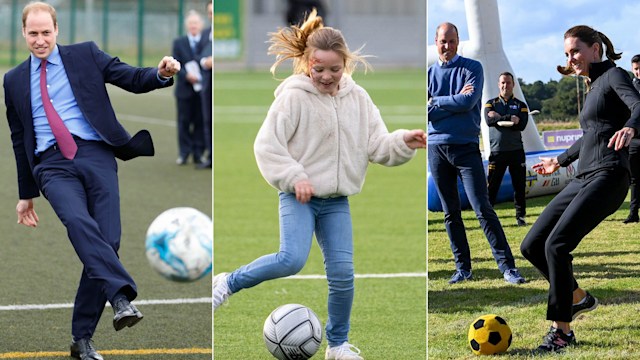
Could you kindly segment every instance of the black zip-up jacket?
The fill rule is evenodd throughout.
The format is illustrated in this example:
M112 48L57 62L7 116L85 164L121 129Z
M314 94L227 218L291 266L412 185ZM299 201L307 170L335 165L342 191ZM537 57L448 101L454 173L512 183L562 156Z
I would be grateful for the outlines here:
M625 70L615 66L613 62L608 60L590 65L590 89L587 93L582 111L580 115L580 126L584 133L582 137L563 153L558 156L557 161L562 166L567 166L576 159L580 158L576 176L585 177L594 172L606 168L623 167L629 171L628 149L624 148L618 151L607 147L609 141L615 132L624 127L630 127L635 129L636 138L640 135L640 94L636 91L628 74Z
M495 153L503 151L511 151L524 150L521 133L526 128L528 121L528 108L526 104L513 96L506 100L499 96L488 101L484 106L484 114L486 122L489 127L490 149L491 153ZM518 116L519 120L518 124L508 127L499 126L497 122L504 121L511 121L511 115ZM488 114L492 111L496 111L499 115L492 118Z

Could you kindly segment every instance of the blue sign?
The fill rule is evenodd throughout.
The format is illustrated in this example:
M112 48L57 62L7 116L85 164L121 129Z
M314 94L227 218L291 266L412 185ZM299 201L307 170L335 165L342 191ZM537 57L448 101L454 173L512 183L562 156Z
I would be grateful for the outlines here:
M568 130L563 130L543 131L542 135L544 144L547 149L555 149L568 148L579 139L582 137L583 133L582 129L572 129Z

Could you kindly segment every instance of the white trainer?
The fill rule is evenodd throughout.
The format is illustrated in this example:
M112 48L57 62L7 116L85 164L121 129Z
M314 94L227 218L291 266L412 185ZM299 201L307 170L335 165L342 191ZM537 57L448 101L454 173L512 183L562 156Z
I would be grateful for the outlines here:
M325 353L325 360L364 360L364 358L359 355L361 350L347 342L344 342L342 345L331 347L328 346Z
M213 277L213 297L214 311L222 304L227 300L232 293L229 289L227 281L229 274L227 273L221 273Z

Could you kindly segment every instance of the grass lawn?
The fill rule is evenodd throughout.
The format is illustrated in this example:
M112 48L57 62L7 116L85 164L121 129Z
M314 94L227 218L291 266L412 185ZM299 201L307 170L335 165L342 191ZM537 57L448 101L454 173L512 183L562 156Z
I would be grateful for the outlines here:
M423 150L412 161L400 167L388 168L377 165L370 165L363 192L350 198L354 230L355 264L357 276L389 274L387 278L358 277L355 284L356 291L351 323L350 342L359 347L367 360L410 359L422 360L426 355L425 203L426 156ZM216 73L214 81L214 178L215 237L214 252L214 272L230 271L263 255L276 251L279 243L277 191L269 186L258 172L253 153L253 140L273 98L273 92L278 82L266 71L258 73ZM265 346L262 337L263 324L269 313L281 304L300 303L313 309L324 324L327 319L327 290L326 279L274 279L231 296L228 304L215 311L214 328L214 355L217 360L272 359ZM376 72L357 76L355 80L366 89L380 109L389 129L425 127L424 89L424 71L411 71ZM309 259L300 275L325 275L319 247L314 242ZM315 358L324 358L325 340ZM408 273L408 277L400 277L402 273Z
M443 212L428 212L428 349L429 359L475 359L467 342L468 327L474 319L483 314L496 313L507 321L513 331L513 342L507 354L499 355L501 359L531 359L530 351L538 346L550 325L549 321L545 320L548 283L520 254L519 245L530 227L516 227L512 202L495 205L516 260L516 265L529 282L518 286L504 282L474 213L470 210L462 211L471 249L474 280L454 285L446 283L454 270L453 258L443 223ZM599 299L600 305L597 310L582 315L572 323L579 346L568 349L564 354L547 356L554 359L640 359L640 328L637 324L640 317L640 266L638 259L640 240L636 235L640 228L637 224L621 224L628 214L628 200L618 211L608 218L583 240L574 253L573 268L579 284ZM527 222L532 225L552 196L546 196L527 200Z
M166 300L171 303L138 305L146 318L139 324L116 333L111 325L113 314L111 308L105 309L94 338L97 349L105 356L118 353L117 359L211 359L212 320L210 275L194 283L177 283L164 279L151 268L145 256L145 236L147 228L154 218L168 208L186 206L197 208L208 215L212 215L212 171L200 171L190 167L178 167L175 163L177 153L173 88L163 89L147 94L133 95L109 86L110 96L118 117L131 134L144 127L152 133L157 156L134 159L126 162L118 161L122 224L121 260L138 285L139 296L137 301ZM15 162L5 115L4 101L0 101L0 117L4 127L0 127L0 182L4 185L0 190L0 266L2 277L0 281L0 354L1 359L27 358L40 359L67 357L71 335L71 309L82 267L68 239L64 228L45 199L40 197L33 201L41 222L35 230L16 224L15 206L18 200ZM42 310L24 310L24 306L33 304L54 307ZM180 303L179 299L201 299L194 303ZM0 98L5 98L0 86ZM0 69L1 76L8 69ZM172 355L171 349L178 351Z

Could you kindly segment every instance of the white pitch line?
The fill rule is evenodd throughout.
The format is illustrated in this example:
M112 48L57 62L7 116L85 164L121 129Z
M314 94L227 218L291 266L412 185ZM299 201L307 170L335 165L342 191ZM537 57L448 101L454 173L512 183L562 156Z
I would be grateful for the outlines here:
M426 278L427 273L392 273L390 274L356 274L355 277L357 279L380 278ZM284 278L287 279L299 280L314 279L326 279L326 275L295 275Z
M266 115L269 109L269 105L261 106L245 106L225 105L216 103L214 106L214 112L220 114L262 114ZM411 115L416 114L424 114L427 108L423 105L383 105L378 107L382 113L399 114L407 114Z
M141 123L156 125L160 125L170 127L176 127L176 120L167 120L148 117L134 115L124 114L119 114L116 116L120 119L134 122Z
M136 305L164 305L187 304L193 304L212 303L212 297L204 297L202 298L189 298L167 299L136 300L132 302ZM37 304L15 305L10 305L0 306L0 311L16 311L39 310L62 309L73 308L73 303L59 303L57 304ZM425 271L424 273L399 273L377 274L356 274L355 279L390 278L426 278L427 274ZM282 279L286 280L313 280L326 279L326 275L319 275L314 274L310 275L294 275ZM107 301L106 307L111 307Z
M173 299L139 300L132 301L136 305L156 305L160 304L164 305L185 304L191 304L212 303L212 298L208 298L191 298ZM36 310L61 309L68 308L73 308L74 304L72 303L61 303L57 304L38 304L14 305L0 306L0 311L13 311ZM106 307L110 307L108 301Z
M249 83L250 82L231 80L215 80L212 88L222 91L229 90L263 90L271 92L275 90L279 83L275 81L256 81ZM393 83L391 84L385 80L373 81L375 80L370 80L362 82L367 84L362 87L369 91L374 90L397 90L404 91L425 90L425 85L424 81L404 81L401 83Z

